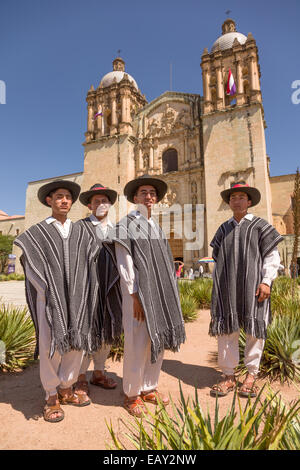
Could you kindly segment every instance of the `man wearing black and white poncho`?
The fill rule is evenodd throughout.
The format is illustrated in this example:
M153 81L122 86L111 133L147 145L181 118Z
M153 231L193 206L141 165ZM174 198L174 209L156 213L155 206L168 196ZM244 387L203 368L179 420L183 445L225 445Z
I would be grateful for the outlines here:
M102 339L100 349L91 355L87 354L83 358L79 374L78 380L75 386L75 392L80 394L84 393L88 394L89 390L86 373L93 358L94 368L90 383L108 390L116 388L117 384L114 380L105 374L105 364L111 349L111 345L120 338L122 331L122 305L121 294L119 284L119 275L115 260L112 259L108 251L103 248L102 241L107 238L111 238L113 232L113 225L109 218L109 211L111 207L115 202L117 198L117 192L110 188L106 187L99 183L96 183L87 191L81 193L79 199L82 204L88 207L92 212L89 216L75 223L83 225L100 249L98 257L99 297L99 315L96 316L96 321L101 321L101 326L96 328L101 330Z
M116 225L116 234L113 238L114 244L104 243L108 250L114 251L120 275L120 282L122 294L122 300L124 340L123 388L126 397L124 405L129 413L138 417L142 416L146 411L144 402L157 403L159 399L165 406L169 402L168 397L158 392L157 387L165 348L178 352L180 344L185 341L185 330L181 309L176 275L171 250L167 240L159 225L155 223L151 215L152 206L163 198L167 190L167 184L161 180L145 175L127 183L123 191L129 201L138 205L138 210L131 212Z
M41 203L52 209L52 215L41 222L29 228L15 240L15 244L22 249L21 261L25 275L26 298L35 327L37 340L35 356L40 358L40 378L46 394L46 404L44 410L44 420L51 422L59 422L65 417L60 404L68 404L76 406L85 406L90 404L90 400L86 397L74 394L72 388L77 379L84 350L91 352L99 349L101 333L95 329L95 317L97 313L98 291L99 287L96 266L98 248L82 226L73 224L67 215L80 192L80 186L74 182L62 180L56 180L39 187L38 196Z
M211 309L210 335L218 337L218 363L225 377L220 383L213 386L211 391L212 395L224 396L234 389L236 385L234 371L239 362L239 340L240 328L244 329L246 336L245 356L244 360L248 373L239 391L240 396L257 396L257 389L255 382L258 372L267 333L267 328L271 321L270 300L270 291L272 282L276 277L280 262L277 245L284 238L265 220L248 213L248 208L258 204L261 196L258 190L243 183L236 183L233 187L222 192L221 197L230 207L233 212L233 217L221 225L217 231L211 243L213 249L212 256L216 263L213 276L213 287Z

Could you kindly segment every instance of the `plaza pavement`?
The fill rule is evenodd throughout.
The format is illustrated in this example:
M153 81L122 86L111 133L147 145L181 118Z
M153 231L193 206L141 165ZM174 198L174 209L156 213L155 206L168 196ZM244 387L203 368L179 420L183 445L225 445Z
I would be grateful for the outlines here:
M17 306L26 306L25 287L25 281L4 281L0 283L0 302L7 304L13 304Z

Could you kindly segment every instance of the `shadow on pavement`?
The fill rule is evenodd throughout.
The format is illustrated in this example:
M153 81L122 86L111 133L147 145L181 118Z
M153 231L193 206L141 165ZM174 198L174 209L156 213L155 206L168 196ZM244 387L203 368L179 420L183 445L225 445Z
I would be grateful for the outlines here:
M163 361L162 370L166 373L177 378L182 382L188 385L190 385L199 389L203 389L209 387L211 387L218 381L222 374L213 367L209 367L191 364L186 364L181 362L177 360L170 360L166 359Z
M43 416L43 410L45 403L45 394L40 381L39 372L39 362L18 373L0 373L0 403L5 403L10 404L13 409L22 413L27 420L37 420ZM118 384L116 389L112 390L105 390L100 387L90 385L90 397L93 403L105 406L122 406L124 398L122 390L122 378L118 377L115 373L108 373L109 377L112 377ZM88 371L88 380L92 372Z

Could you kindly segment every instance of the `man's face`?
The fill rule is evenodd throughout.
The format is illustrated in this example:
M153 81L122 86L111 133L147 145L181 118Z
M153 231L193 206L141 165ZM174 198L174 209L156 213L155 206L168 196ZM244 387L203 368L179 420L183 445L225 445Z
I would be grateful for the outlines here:
M97 194L93 196L92 197L89 204L88 203L88 208L90 209L94 216L103 217L103 218L107 216L109 209L111 205L109 198L105 195L99 194Z
M229 205L234 214L239 215L244 215L246 214L248 209L251 205L251 200L249 199L247 194L243 192L235 192L230 195Z
M156 190L153 186L149 185L145 185L139 187L134 198L134 202L139 205L143 205L149 210L147 211L151 211L153 205L157 203L157 194Z
M62 188L58 188L60 189L55 190L51 195L46 197L46 201L50 207L51 207L54 214L65 215L70 211L72 204L73 201L71 192L69 190Z

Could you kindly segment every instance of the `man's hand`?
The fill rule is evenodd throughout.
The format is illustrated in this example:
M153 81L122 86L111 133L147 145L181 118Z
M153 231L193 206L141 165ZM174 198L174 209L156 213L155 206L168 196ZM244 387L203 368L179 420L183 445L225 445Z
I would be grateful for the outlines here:
M131 294L133 298L133 316L139 321L145 321L145 317L144 313L143 308L138 297L137 293L132 293L134 294Z
M257 297L258 295L258 302L262 302L269 298L270 296L270 287L266 284L260 284L257 289L256 294Z

